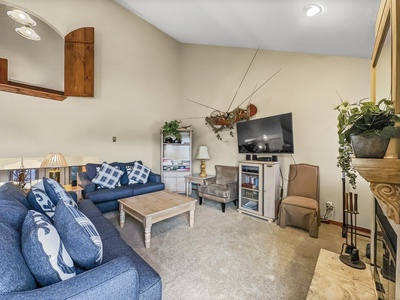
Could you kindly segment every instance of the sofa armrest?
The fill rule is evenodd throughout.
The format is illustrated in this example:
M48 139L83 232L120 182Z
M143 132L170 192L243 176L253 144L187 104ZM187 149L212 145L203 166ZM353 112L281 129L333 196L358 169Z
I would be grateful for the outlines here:
M96 184L90 181L87 172L79 172L78 175L80 180L80 184L79 185L84 189L83 192L83 197L87 196L86 195L86 193L93 192L96 190Z
M211 177L213 178L206 179L204 180L204 184L207 185L215 184L216 182L216 177Z
M161 181L161 175L151 172L150 173L148 179L148 180L153 182L160 183Z
M19 300L36 299L119 299L123 300L128 299L139 299L139 279L137 271L132 261L126 257L119 257L109 262L80 274L74 277L39 289L22 292L15 292L7 294L7 299L17 299Z

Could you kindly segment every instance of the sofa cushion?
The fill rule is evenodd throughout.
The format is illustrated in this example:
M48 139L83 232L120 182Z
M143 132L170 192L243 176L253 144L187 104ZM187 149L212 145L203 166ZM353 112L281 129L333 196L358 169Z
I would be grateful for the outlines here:
M94 191L96 192L87 193L85 198L89 199L95 203L100 202L115 200L128 197L133 196L133 194L132 189L128 186L123 186L113 189L101 189Z
M127 175L127 171L126 167L129 166L134 166L135 162L142 164L142 161L140 160L131 162L123 163L119 163L120 167L120 168L124 173L120 180L121 184L123 185L127 185L129 183L129 179Z
M0 220L10 225L16 230L19 232L21 231L22 225L28 210L23 204L18 201L11 199L0 199Z
M103 163L99 171L95 177L93 178L92 182L99 185L102 188L115 188L118 183L124 172L116 167L114 167L106 163Z
M136 162L135 162L134 166L126 166L129 183L130 184L140 183L144 184L146 183L150 173L150 168Z
M36 211L30 210L27 214L22 227L22 252L26 262L37 282L42 286L46 286L64 280L68 279L76 275L74 264L70 256L66 250L55 227L51 223L50 219L45 215Z
M74 201L70 194L66 191L62 185L56 181L50 178L43 177L43 182L46 194L47 194L50 199L53 203L55 206L60 200L69 201Z
M88 269L98 266L101 263L103 254L102 242L98 232L93 224L83 213L79 211L76 204L72 201L59 201L56 207L54 218L54 224L67 250L76 264L83 268Z
M145 184L139 184L129 185L129 187L131 187L133 191L133 196L135 196L153 192L164 190L165 186L164 183L160 183L152 182L149 181Z
M54 215L55 208L55 204L51 201L49 197L46 193L43 181L40 181L33 186L29 192L27 197L30 204L32 208L33 209L47 216L52 219Z
M24 205L27 209L31 209L30 205L27 199L26 195L22 189L13 183L12 182L8 182L0 186L0 199L14 199L18 201Z
M0 294L18 291L24 291L34 289L36 288L36 283L25 261L20 248L21 248L20 235L11 225L0 221L0 262L1 260L0 269L0 273L2 277L0 281Z

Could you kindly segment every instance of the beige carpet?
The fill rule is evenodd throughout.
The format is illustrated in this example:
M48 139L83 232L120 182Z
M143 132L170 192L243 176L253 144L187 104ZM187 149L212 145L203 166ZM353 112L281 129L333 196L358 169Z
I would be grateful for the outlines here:
M160 273L163 284L163 300L252 299L293 299L297 300L306 298L318 257L320 247L339 254L344 241L341 237L341 230L339 226L325 224L321 225L318 239L311 238L306 231L289 227L283 229L273 223L237 212L232 202L228 204L225 213L221 212L220 204L212 201L206 201L200 206L196 204L194 228L189 227L187 213L152 225L151 247L145 250L142 224L127 215L125 228L119 228L118 212L105 214L119 230L124 240Z

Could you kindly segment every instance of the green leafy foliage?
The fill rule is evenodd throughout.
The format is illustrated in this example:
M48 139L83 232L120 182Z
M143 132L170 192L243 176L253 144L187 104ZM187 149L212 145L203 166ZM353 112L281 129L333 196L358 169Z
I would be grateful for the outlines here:
M176 137L176 139L180 140L181 138L181 134L178 129L180 126L181 121L179 120L172 120L174 121L166 122L165 123L162 128L164 136L167 137L165 136L171 135Z
M383 99L376 103L364 99L352 104L347 101L342 101L342 103L334 108L340 113L337 118L338 122L339 153L337 166L340 167L349 179L349 183L356 189L356 172L351 163L351 156L353 152L350 139L350 135L361 135L365 137L379 136L391 138L396 137L400 137L400 127L395 127L395 122L400 122L400 117L394 113L393 100Z

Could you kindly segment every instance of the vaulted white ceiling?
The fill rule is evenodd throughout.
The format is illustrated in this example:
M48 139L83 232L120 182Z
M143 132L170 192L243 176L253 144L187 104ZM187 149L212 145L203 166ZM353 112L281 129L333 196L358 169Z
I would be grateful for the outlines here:
M252 48L258 48L270 50L370 58L374 42L375 22L379 5L379 0L319 0L315 2L311 0L113 0L126 8L180 42L185 43ZM316 3L325 7L322 13L313 17L307 17L303 9L307 4Z

